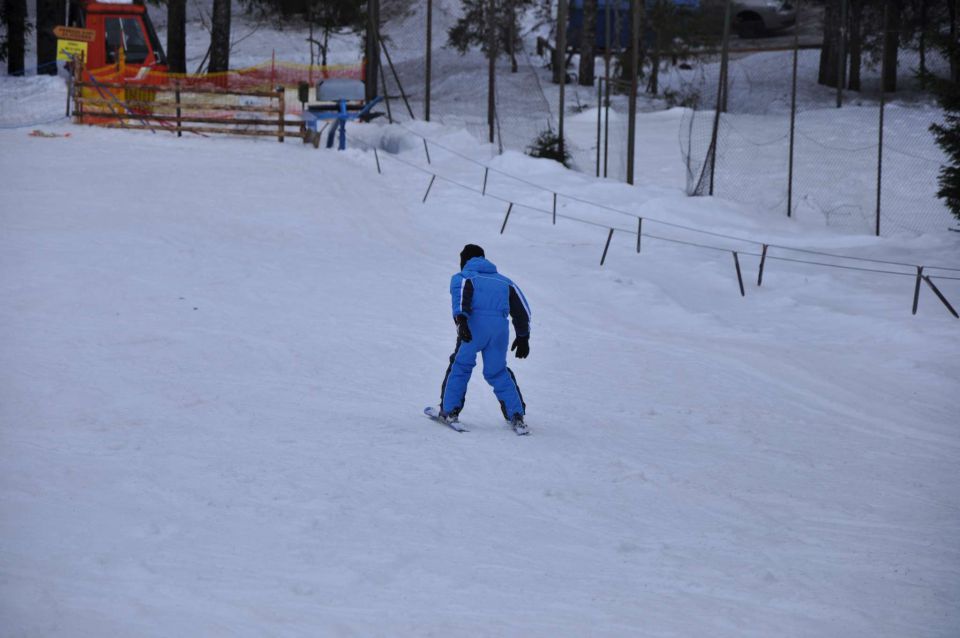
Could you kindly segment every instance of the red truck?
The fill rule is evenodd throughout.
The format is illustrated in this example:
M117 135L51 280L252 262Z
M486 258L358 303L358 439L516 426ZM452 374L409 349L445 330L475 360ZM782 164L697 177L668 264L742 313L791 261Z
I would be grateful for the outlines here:
M103 2L84 0L72 0L69 9L69 26L82 28L93 32L93 39L88 43L85 67L91 70L118 63L121 49L126 65L135 68L148 67L151 71L164 72L168 69L164 52L145 6L132 0Z

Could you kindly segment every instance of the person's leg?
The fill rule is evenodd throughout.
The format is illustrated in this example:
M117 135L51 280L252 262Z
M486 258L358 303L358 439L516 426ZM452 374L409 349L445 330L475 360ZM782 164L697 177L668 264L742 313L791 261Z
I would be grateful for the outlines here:
M520 391L513 374L506 364L506 358L509 339L509 328L507 322L503 320L501 329L499 328L482 351L483 361L483 372L484 378L492 387L496 396L500 403L505 419L509 420L515 415L523 416L525 412L525 406Z
M458 414L463 407L468 383L475 365L477 352L475 339L467 344L458 338L456 350L450 357L450 364L447 369L441 389L441 410L443 414Z

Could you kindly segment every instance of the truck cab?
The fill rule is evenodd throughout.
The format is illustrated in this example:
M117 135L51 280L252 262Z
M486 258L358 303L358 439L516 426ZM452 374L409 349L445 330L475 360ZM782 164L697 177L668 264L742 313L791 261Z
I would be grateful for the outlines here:
M93 70L119 62L122 53L126 66L144 67L163 72L167 70L165 54L145 6L129 0L100 1L74 0L70 7L70 26L81 27L94 31L95 39L89 43L86 64L87 68Z

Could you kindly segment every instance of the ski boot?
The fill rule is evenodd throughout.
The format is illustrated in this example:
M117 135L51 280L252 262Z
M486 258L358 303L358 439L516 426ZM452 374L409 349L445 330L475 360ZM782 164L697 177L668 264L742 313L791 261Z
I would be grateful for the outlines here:
M527 426L524 421L523 415L518 413L514 415L510 421L510 424L514 432L518 435L529 435L529 430Z

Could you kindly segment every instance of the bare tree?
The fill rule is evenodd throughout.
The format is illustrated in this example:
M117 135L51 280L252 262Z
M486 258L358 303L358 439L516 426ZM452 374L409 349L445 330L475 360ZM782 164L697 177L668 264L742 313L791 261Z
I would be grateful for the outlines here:
M819 64L818 83L828 86L836 87L839 80L837 64L840 53L840 38L841 34L840 23L840 0L828 0L825 7L823 31L823 39Z
M849 39L849 67L847 89L855 91L861 91L861 72L863 49L863 26L864 0L850 0L849 7L848 27Z
M884 74L882 79L883 91L888 92L895 92L897 88L897 70L899 50L902 6L900 0L885 0L886 4L883 25L883 64Z
M207 72L223 72L229 70L230 37L231 19L231 0L213 0L213 4L210 52L210 60Z
M26 0L2 0L2 21L6 29L5 35L0 37L0 60L7 60L7 70L9 75L22 75L24 71L24 65L26 36L30 30L30 26L27 21L27 9Z
M167 19L168 23L167 32L167 58L170 71L176 73L186 73L186 0L167 0Z
M53 28L64 21L65 3L61 0L36 0L36 21L37 43L36 54L38 74L56 75L57 38L53 32Z
M580 39L580 46L579 84L585 86L592 86L594 82L595 54L598 2L597 0L583 0L583 26Z

